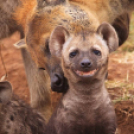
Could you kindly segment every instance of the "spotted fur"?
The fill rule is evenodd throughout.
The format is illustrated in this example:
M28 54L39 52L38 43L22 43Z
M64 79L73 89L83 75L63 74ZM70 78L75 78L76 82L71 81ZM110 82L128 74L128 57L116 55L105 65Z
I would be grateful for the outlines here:
M37 134L44 134L45 132L46 125L44 124L46 123L41 114L39 113L34 109L33 109L27 104L23 101L17 96L11 92L11 85L8 83L10 82L0 82L0 134Z

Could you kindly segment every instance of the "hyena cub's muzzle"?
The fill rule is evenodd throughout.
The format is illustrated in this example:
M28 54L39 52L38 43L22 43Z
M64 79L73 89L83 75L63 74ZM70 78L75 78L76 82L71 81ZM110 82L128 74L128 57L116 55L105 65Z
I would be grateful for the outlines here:
M70 53L69 55L71 63L71 69L74 74L79 77L85 78L90 77L95 75L100 67L100 64L98 64L102 57L101 55L101 51L97 50L92 47L90 49L90 45L89 44L89 49L87 46L86 50L82 50L82 47L81 50L78 46L78 43L77 46L79 48L75 48L75 50L71 52ZM81 42L82 46L84 46L84 42L83 45Z
M78 65L80 69L78 69L75 71L77 75L84 77L88 77L92 76L96 73L97 69L98 68L94 66L92 61L91 61L89 57L85 57L81 60L80 61L79 65Z

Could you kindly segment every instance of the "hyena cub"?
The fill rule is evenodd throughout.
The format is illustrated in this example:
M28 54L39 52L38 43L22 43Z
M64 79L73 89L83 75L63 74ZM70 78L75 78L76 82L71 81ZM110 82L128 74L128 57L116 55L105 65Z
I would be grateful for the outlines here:
M34 111L30 106L26 104L16 96L13 94L12 93L12 87L10 83L6 81L4 82L0 82L0 134L44 134L45 132L45 122L44 120L39 113L36 112L38 111Z
M64 27L60 26L56 27L52 33L50 39L50 50L53 56L62 56L62 67L64 71L65 76L68 80L69 86L69 90L64 94L59 106L56 111L52 116L48 124L46 131L47 134L114 134L116 130L116 119L115 112L108 94L107 90L106 90L104 82L108 67L108 57L109 53L117 49L118 45L118 39L115 31L112 26L106 23L102 23L98 28L96 33L83 31L75 36L71 35Z

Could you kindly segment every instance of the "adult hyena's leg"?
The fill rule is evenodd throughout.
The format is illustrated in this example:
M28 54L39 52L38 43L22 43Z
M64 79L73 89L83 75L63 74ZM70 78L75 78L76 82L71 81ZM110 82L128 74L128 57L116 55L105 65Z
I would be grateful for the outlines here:
M29 87L30 89L31 105L32 107L37 109L42 113L43 117L47 120L50 118L51 114L51 105L50 88L50 82L49 77L45 71L39 70L33 61L29 53L26 49L27 48L21 48L21 51L25 67L26 73L27 78Z

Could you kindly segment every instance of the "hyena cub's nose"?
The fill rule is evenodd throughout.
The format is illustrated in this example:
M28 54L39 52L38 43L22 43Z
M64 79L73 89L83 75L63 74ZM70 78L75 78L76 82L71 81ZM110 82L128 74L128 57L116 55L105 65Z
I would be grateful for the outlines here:
M91 61L88 59L83 59L81 62L81 67L84 68L90 68L91 66Z

